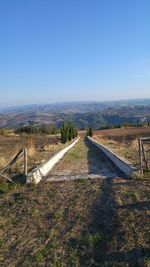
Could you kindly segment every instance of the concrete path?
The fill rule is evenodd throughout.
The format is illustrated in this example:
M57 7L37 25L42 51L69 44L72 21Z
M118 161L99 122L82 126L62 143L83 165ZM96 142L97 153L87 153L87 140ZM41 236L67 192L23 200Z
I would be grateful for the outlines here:
M91 179L98 178L111 178L119 176L119 174L115 167L113 165L104 154L100 152L98 148L81 138L77 144L73 147L55 167L51 171L46 179L49 181L64 180L84 179L91 178Z

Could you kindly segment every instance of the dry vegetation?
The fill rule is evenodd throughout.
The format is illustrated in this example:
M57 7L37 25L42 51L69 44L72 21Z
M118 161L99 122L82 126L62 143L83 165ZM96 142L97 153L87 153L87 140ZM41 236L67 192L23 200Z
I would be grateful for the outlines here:
M107 138L102 135L94 135L93 138L99 143L105 146L120 156L124 158L130 162L134 165L137 166L138 164L138 142L137 140L129 141L131 142L123 141L121 143L112 139Z
M36 186L22 184L10 185L4 182L0 192L0 266L9 267L18 266L29 267L36 266L69 267L76 266L74 267L87 266L94 267L98 266L103 267L150 267L150 180L135 180L116 177L114 178L103 178L100 177L94 180L80 180L65 182L50 182L42 181ZM69 166L68 162L74 162L71 168L71 173L75 171L76 165L78 172L83 171L88 174L85 170L85 166L91 171L95 161L100 164L103 159L91 148L79 143L70 152L60 163L60 170L58 165L55 171L60 171L65 169L66 173ZM84 168L80 166L80 161Z
M0 238L1 254L1 266L55 266L99 266L128 267L132 266L139 267L149 267L150 261L150 202L149 203L150 191L149 182L139 181L129 181L122 179L117 178L113 179L81 180L80 181L55 183L41 182L37 187L28 186L18 187L16 186L6 193L1 196L0 207L1 211L0 222L1 240Z
M94 139L105 146L106 146L119 155L123 157L130 162L135 166L138 166L139 162L138 149L138 138L141 137L150 137L150 127L145 127L139 128L127 128L115 129L99 131L96 131L93 137ZM149 145L145 145L146 153L147 156L150 161L150 147Z
M60 138L56 136L52 137L47 136L43 135L44 136L28 136L24 137L16 136L11 136L3 137L5 136L0 136L0 169L1 169L7 165L10 161L18 152L22 147L24 147L28 149L28 169L29 171L38 165L42 164L51 156L58 151L64 147L64 145L60 143ZM23 162L21 158L14 166L11 171L12 172L8 175L15 176L21 174L23 174Z
M95 134L98 135L102 135L112 139L119 142L125 141L123 142L127 141L125 140L129 141L131 140L132 141L140 136L142 137L146 136L144 137L150 136L150 127L125 127L127 128L123 128L115 129L105 130L95 131Z

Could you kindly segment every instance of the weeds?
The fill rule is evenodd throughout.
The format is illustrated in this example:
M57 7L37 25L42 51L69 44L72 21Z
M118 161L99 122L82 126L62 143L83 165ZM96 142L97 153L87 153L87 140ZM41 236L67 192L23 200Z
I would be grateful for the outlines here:
M150 169L144 169L144 173L143 174L144 178L150 178Z
M54 267L64 267L64 265L61 259L57 259L55 263Z
M86 179L81 179L83 178L79 179L79 183L82 185L87 185L88 184L88 180Z
M43 249L35 253L34 257L34 261L37 263L42 262L47 255L49 255L50 251L52 248L52 247L51 243L48 243Z
M21 193L14 193L13 195L15 203L16 202L23 202L24 200L28 200L28 197L25 195Z
M36 217L38 215L39 211L37 208L33 207L32 207L28 209L28 211L31 216L32 217Z
M100 246L102 243L103 242L105 241L105 238L102 233L97 233L93 234L89 233L88 234L80 236L78 239L79 242L81 246L86 246L92 249L96 246Z
M126 194L125 195L130 198L134 201L139 201L140 197L138 192L136 191L128 191L124 193Z
M0 239L0 247L3 246L4 242L3 239Z
M41 262L44 258L44 256L43 251L39 251L41 252L37 252L35 255L35 260L37 263Z
M9 192L10 188L10 185L6 182L1 182L0 185L0 193L5 193Z
M130 174L129 179L136 180L134 181L138 180L142 180L143 178L140 174L136 173L138 174L135 173L131 175Z
M77 213L76 216L76 220L80 221L82 217L82 214L81 213Z
M61 219L63 216L63 211L58 211L54 214L54 218L57 220Z

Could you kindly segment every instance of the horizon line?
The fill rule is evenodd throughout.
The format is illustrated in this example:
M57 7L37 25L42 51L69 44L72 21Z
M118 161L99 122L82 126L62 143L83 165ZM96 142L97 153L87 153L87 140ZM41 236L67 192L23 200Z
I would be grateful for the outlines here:
M58 101L51 102L35 103L27 104L23 104L13 105L7 106L0 108L0 110L16 108L23 107L31 106L46 105L53 105L75 103L102 103L113 102L130 101L146 101L150 100L150 97L145 97L147 98L142 97L144 98L130 98L120 99L104 100L75 100Z

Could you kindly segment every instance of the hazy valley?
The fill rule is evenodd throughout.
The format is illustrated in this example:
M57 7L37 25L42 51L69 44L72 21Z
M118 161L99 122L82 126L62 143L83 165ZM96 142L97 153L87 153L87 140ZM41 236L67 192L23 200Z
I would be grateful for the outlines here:
M0 109L0 127L16 128L21 127L27 125L32 125L36 126L41 125L54 125L60 128L64 120L73 122L78 129L86 129L89 125L98 130L100 127L109 125L109 126L121 124L126 123L134 123L138 122L150 121L150 100L142 100L134 100L102 102L79 102L50 104L36 105L22 106L14 108Z

